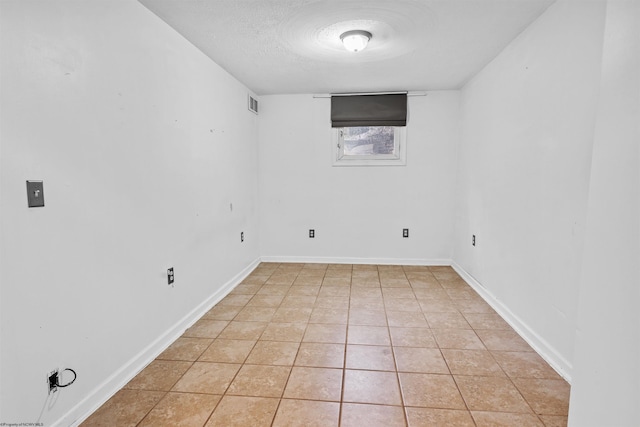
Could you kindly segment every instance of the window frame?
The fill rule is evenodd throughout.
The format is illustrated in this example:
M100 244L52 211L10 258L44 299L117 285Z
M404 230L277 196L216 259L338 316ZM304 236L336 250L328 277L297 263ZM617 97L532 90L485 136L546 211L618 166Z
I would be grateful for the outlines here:
M344 155L343 130L346 127L340 127L332 128L332 136L331 140L332 152L332 166L406 166L406 126L393 126L394 130L394 144L396 155L383 154L361 155Z

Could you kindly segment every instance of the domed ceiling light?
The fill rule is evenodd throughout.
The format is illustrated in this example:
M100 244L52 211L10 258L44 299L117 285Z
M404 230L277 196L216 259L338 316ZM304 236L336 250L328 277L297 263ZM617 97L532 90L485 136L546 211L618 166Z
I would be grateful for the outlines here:
M347 31L340 35L340 39L341 39L344 46L348 51L353 52L357 52L365 49L372 36L370 32L362 30L353 30L351 31Z

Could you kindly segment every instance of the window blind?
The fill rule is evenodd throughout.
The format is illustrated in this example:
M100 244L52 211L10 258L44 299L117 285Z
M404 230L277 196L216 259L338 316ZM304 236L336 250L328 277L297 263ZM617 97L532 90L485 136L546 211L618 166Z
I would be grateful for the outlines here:
M331 117L332 127L386 126L406 126L407 112L407 94L383 94L379 95L374 94L368 95L331 96Z

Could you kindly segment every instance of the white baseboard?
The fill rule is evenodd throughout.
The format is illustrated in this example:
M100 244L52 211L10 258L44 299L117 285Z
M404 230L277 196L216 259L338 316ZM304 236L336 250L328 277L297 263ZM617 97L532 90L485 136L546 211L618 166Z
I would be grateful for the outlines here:
M77 426L92 414L167 348L189 328L217 303L236 287L239 283L251 273L259 263L261 259L257 259L228 281L217 291L194 309L142 351L123 366L100 385L96 389L58 420L52 426Z
M335 264L365 264L388 265L405 265L422 266L451 265L451 259L414 259L392 258L366 258L344 257L310 257L288 256L264 256L260 259L264 262L293 263L312 263Z
M569 383L571 383L571 378L572 364L559 354L550 344L534 331L523 321L501 302L479 282L463 268L454 262L451 265L458 274L499 314L540 356L562 377Z

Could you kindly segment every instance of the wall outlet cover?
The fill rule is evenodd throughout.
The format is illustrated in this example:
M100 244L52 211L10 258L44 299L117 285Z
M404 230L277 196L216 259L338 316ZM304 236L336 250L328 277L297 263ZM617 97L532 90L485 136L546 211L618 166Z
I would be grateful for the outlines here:
M28 207L45 207L44 201L43 181L39 181L27 180L26 183L27 187Z
M52 371L47 374L47 378L48 390L49 394L56 392L58 388L58 377L59 373L58 370L53 370L55 371Z

